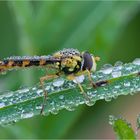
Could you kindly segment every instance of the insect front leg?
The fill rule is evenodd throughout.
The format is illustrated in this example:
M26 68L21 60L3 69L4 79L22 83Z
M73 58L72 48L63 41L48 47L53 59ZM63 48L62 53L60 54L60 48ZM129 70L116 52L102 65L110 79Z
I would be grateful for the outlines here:
M40 113L42 115L43 115L44 107L45 109L45 104L48 94L46 90L45 89L44 85L44 81L49 80L54 78L58 78L60 76L57 74L49 74L51 75L46 75L40 78L40 84L43 90L44 95L42 107Z

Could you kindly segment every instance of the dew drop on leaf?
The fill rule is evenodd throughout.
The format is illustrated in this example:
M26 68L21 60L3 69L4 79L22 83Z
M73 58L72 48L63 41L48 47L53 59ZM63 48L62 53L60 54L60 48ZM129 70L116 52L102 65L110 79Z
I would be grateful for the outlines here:
M129 87L130 86L130 82L125 82L124 85L125 87Z
M83 82L85 78L84 75L82 75L75 77L76 78L72 81L75 83L78 83L76 82L81 83Z
M112 71L112 76L115 78L120 77L122 73L120 72L122 71L114 71L113 73Z
M58 111L55 107L53 107L50 112L55 115L57 115L59 113L59 109Z
M53 85L55 87L59 87L63 85L64 83L64 79L60 78L61 79L54 80Z
M113 115L109 115L109 124L112 125L113 125L115 121L115 117Z
M106 96L105 98L105 102L106 101L108 102L112 100L112 97Z
M140 65L140 58L136 58L132 63L136 65Z
M36 91L36 92L39 96L40 94L44 92L42 91L44 90L40 89Z
M23 113L21 114L21 118L30 118L35 114L32 112L28 112L30 113Z
M5 107L5 103L4 102L0 102L0 108L1 108Z
M64 95L60 95L59 98L59 99L63 100L61 99L64 99Z
M85 101L85 104L88 106L92 106L96 103L93 101Z
M51 87L49 85L45 87L45 90L49 90Z
M113 66L109 64L105 64L100 71L104 74L110 74L112 72L113 68Z
M122 65L124 64L120 61L117 61L114 66L114 70L117 71L122 69L124 67Z

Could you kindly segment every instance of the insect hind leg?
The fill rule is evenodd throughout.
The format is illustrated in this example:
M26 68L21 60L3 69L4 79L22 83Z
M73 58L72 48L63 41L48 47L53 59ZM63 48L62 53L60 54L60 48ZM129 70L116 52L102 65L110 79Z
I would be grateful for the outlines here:
M79 87L81 91L81 92L86 100L89 102L91 102L90 98L88 96L85 92L82 86L79 82L80 81L76 80L77 84Z
M86 70L88 77L88 78L90 82L93 87L93 88L97 88L96 82L95 84L91 77L91 73L88 69Z
M46 75L40 78L40 84L43 90L44 95L42 107L40 113L41 115L45 115L43 113L45 106L45 105L47 98L48 94L46 90L45 89L44 85L44 81L55 78L56 78L60 77L56 74L49 74L51 75Z

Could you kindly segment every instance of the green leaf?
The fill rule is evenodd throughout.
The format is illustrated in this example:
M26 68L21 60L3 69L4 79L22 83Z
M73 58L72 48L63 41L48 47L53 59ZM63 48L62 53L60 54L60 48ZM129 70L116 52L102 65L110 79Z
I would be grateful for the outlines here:
M117 136L117 138L122 140L123 139L131 139L135 140L136 139L136 135L131 126L128 122L125 122L127 121L121 118L115 118L114 116L110 116L110 122L108 122L112 125L115 132Z
M133 63L130 63L122 65L122 63L118 62L117 62L113 68L111 65L106 65L99 71L92 75L92 77L94 81L98 87L96 89L92 87L89 83L87 76L86 76L84 81L82 85L88 97L89 99L90 97L90 102L81 94L80 93L79 87L73 81L69 81L64 78L60 78L53 81L45 84L45 87L48 93L48 98L46 102L45 109L44 111L45 115L49 115L50 113L54 114L58 114L59 110L66 109L70 111L73 111L78 106L85 103L90 106L94 104L97 100L99 100L106 99L104 100L109 101L113 98L117 99L116 98L120 95L126 95L130 94L132 95L137 92L140 91L140 78L139 74L140 68L140 59L136 59ZM7 124L18 121L22 119L30 118L34 116L39 115L42 105L43 95L43 91L40 86L41 85L37 85L35 86L30 88L26 88L20 89L16 91L7 92L7 93L3 92L3 95L0 96L0 124Z

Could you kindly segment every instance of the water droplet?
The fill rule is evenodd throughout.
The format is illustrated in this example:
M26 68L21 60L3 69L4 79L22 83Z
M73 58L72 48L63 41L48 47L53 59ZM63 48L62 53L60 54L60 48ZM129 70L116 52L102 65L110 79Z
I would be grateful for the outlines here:
M130 95L134 95L136 93L131 91L130 94Z
M120 77L122 73L120 72L122 71L114 71L113 73L112 71L112 76L115 78Z
M85 104L88 106L92 106L97 102L91 101L87 101L86 99Z
M58 87L62 86L64 83L64 79L60 78L61 79L54 80L53 85L53 86Z
M0 74L2 75L6 75L7 71L2 71Z
M113 98L116 99L118 98L118 95L115 95L117 92L118 91L113 91L114 95L113 95Z
M133 62L133 64L138 65L140 65L140 58L136 58Z
M86 94L90 96L94 93L88 91Z
M35 114L32 112L28 112L30 113L23 113L21 114L21 118L30 118Z
M78 83L76 82L81 83L84 81L85 77L84 75L82 75L75 77L76 78L72 81L75 83Z
M112 125L115 123L115 117L113 115L109 115L109 124Z
M5 103L1 102L0 103L0 108L1 108L5 107Z
M108 64L105 64L101 69L100 71L105 74L110 74L111 73L113 69L112 65Z
M140 113L137 118L137 129L140 129Z
M104 99L104 94L102 95L101 96L100 94L99 99Z
M35 87L33 87L32 90L37 90L37 88Z
M12 96L13 96L13 92L9 92L8 94L5 94L5 97L9 97L8 98Z
M130 82L128 82L124 83L125 88L126 87L129 87L130 86Z
M18 90L18 93L24 93L29 92L29 89L25 88L26 89L22 89Z
M45 87L45 90L49 90L51 87L49 85Z
M50 105L54 106L55 102L54 101L50 101Z
M116 71L121 70L123 66L122 67L123 63L121 61L117 61L114 66L114 70Z
M59 99L63 100L61 99L64 99L64 95L60 95L59 98Z
M131 71L132 69L132 67L127 67L125 68L127 71Z
M114 88L118 89L122 86L119 85L115 85Z
M105 98L105 102L106 101L108 102L112 100L112 97L106 96Z
M66 106L65 108L69 111L74 111L75 110L75 106Z
M52 108L50 111L52 114L57 115L59 112L60 111L55 108Z
M37 94L39 95L44 92L42 91L44 90L39 89L41 90L37 90Z
M36 109L39 110L43 109L42 108L42 105L36 105Z

